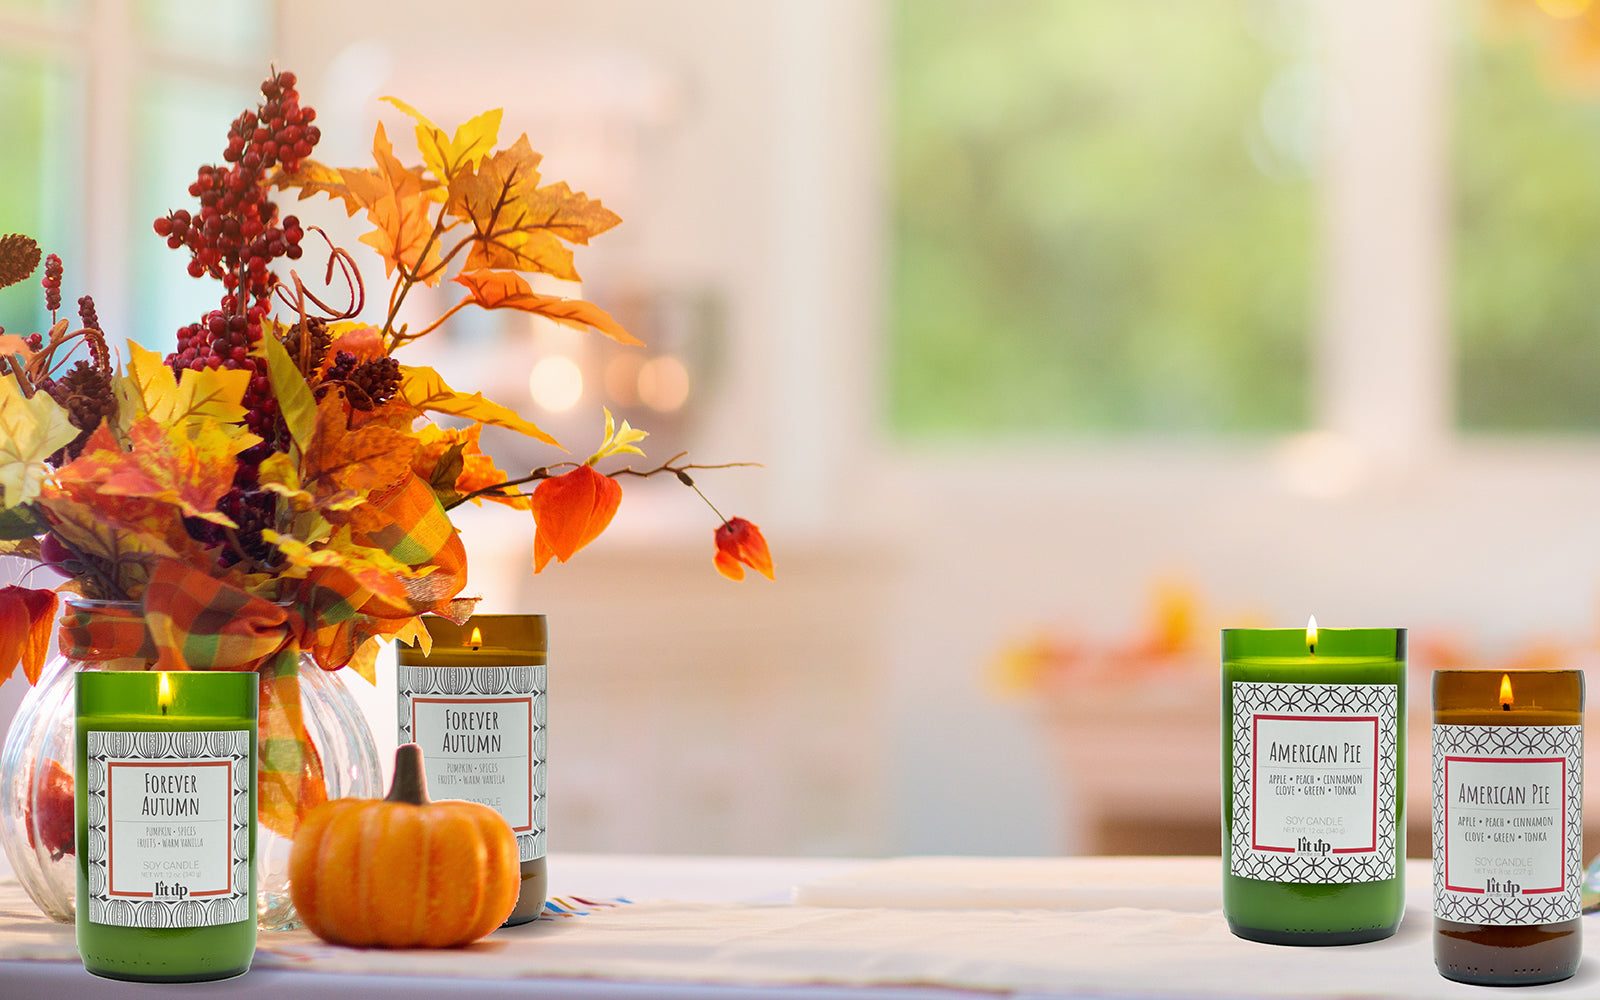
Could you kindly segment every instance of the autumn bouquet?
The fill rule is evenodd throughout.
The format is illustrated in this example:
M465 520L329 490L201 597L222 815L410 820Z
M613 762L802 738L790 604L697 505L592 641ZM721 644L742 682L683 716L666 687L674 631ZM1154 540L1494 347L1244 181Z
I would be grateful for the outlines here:
M599 445L581 462L518 412L397 359L399 348L434 331L464 307L519 310L633 345L638 342L604 310L584 300L533 291L528 273L577 282L572 250L621 221L598 200L542 179L526 134L502 149L499 110L480 115L448 134L409 105L391 102L414 121L421 165L402 164L380 123L369 168L331 168L310 158L321 136L313 109L300 102L293 74L279 71L261 85L262 102L232 122L222 164L201 166L189 192L199 204L155 219L154 232L187 256L191 276L221 281L220 307L180 330L165 355L130 342L119 359L87 295L78 300L76 320L62 313L62 261L45 257L43 283L52 325L46 333L0 335L0 554L34 560L67 577L59 589L94 600L69 605L58 635L63 653L81 659L141 654L161 669L250 669L262 672L263 738L304 747L294 680L302 651L322 669L354 668L370 679L379 643L397 636L428 642L422 615L466 616L466 554L448 512L464 503L491 502L530 512L535 524L534 569L568 559L605 530L621 502L620 476L671 475L693 490L696 466L679 455L651 468L601 468L640 450L645 433L606 413ZM351 255L274 204L273 192L335 198L374 226L361 240L381 256L391 286L379 319L364 319L367 297ZM57 591L14 585L0 588L0 681L21 664L31 682L39 676L57 606ZM737 580L746 565L772 577L767 545L755 524L716 516L716 568ZM550 445L555 461L518 475L502 471L479 444L488 425ZM463 296L438 319L414 329L398 320L410 292L449 279ZM0 287L22 282L39 268L41 249L26 235L0 236ZM308 284L291 265L308 253L327 259ZM295 811L314 803L316 790L301 788L284 804ZM303 769L293 752L281 770Z

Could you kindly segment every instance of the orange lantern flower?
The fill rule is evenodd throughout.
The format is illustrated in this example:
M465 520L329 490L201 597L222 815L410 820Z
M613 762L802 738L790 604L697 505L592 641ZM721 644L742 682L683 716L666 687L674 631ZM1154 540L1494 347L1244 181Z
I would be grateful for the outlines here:
M741 517L734 517L723 523L715 532L716 555L715 564L719 572L730 579L740 581L744 576L743 566L748 566L763 574L769 579L775 579L772 561L767 544L758 526Z
M30 683L36 682L40 675L49 644L50 632L58 602L56 592L10 585L0 588L0 683L9 678L20 661Z
M586 464L560 476L544 480L537 486L531 498L531 506L536 522L535 553L535 571L540 573L552 556L564 563L603 532L620 506L622 490L615 480L600 473Z

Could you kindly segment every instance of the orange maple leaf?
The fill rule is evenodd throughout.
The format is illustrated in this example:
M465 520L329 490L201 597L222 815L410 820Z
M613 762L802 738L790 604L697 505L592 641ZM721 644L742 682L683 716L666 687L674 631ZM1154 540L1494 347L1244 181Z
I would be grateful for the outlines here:
M535 553L535 571L540 573L552 556L564 563L601 534L609 524L619 507L622 493L621 486L589 465L582 465L568 473L539 482L531 498L531 506L536 522Z
M535 293L526 280L512 271L474 270L460 273L452 280L468 289L469 294L462 302L475 304L485 309L509 308L544 316L564 325L580 329L594 329L622 344L633 346L642 344L603 309L585 300Z
M483 424L478 423L466 428L442 428L432 424L424 425L418 432L419 443L412 460L412 471L429 484L443 504L456 501L479 490L505 483L510 477L496 466L492 458L481 450L480 440ZM517 509L529 509L529 497L516 494L514 487L509 496L486 495L471 501L479 506L484 498Z
M315 435L304 456L302 478L308 488L316 482L316 493L350 490L373 492L393 485L409 472L415 440L410 434L380 423L372 423L353 429L349 427L344 401L337 393L331 392L319 402Z
M183 514L231 527L235 523L217 510L217 502L232 486L237 454L261 440L235 427L207 420L187 426L168 427L150 417L140 417L128 429L129 451L121 451L105 423L91 436L80 456L58 471L58 480L64 484L84 484L100 495L149 499L178 507Z
M295 172L278 171L269 182L279 190L299 189L297 200L304 200L318 193L342 200L348 216L353 216L361 209L370 207L357 192L371 193L370 184L361 177L356 177L354 189L349 175L378 176L378 172L371 168L362 169L334 168L310 159L303 159ZM440 183L422 175L421 168L410 168L424 192L439 192Z
M581 281L573 263L573 253L563 242L582 244L620 223L619 217L581 192L572 192L565 182L539 187L541 156L532 150L525 133L510 148L497 151L474 167L465 166L450 177L445 211L473 225L472 247L462 269L501 268L549 274L562 280Z
M360 238L384 258L387 277L397 266L428 284L436 284L441 274L438 243L430 210L433 203L425 196L421 178L402 164L393 154L393 148L380 121L375 132L373 153L379 167L376 172L341 170L341 176L353 196L367 211L368 219L378 228Z

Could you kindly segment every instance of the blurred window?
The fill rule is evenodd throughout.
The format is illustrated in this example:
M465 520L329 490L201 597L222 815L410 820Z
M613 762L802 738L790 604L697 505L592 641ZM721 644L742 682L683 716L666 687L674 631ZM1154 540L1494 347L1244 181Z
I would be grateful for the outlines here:
M170 342L175 329L216 305L218 288L187 278L180 252L166 249L150 228L153 218L171 208L189 207L188 187L200 162L220 162L229 123L253 98L258 82L266 76L273 3L263 0L0 0L0 178L0 232L26 232L64 260L63 313L73 317L78 296L91 293L111 338L131 337L159 351ZM45 329L47 322L37 279L0 292L0 324L22 333Z
M1391 410L1398 426L1424 429L1435 404L1440 427L1467 432L1587 433L1600 427L1600 301L1593 295L1600 253L1600 0L1468 0L1425 8L1421 29L1369 0L1322 6L1314 0L1078 0L1072 3L897 0L893 4L893 237L889 380L891 426L904 439L1034 433L1291 431L1342 411L1333 428L1348 432L1352 411ZM1385 78L1391 106L1437 108L1407 122L1442 137L1437 155L1369 102L1352 119L1344 84L1325 83L1329 19L1374 41L1393 20L1408 23L1399 64L1438 66L1445 99L1430 105L1431 70ZM1407 236L1394 242L1370 213L1386 184L1393 197L1435 199L1449 210L1416 244L1417 211L1405 205ZM1424 285L1398 313L1349 303L1385 293L1380 270ZM1343 172L1365 192L1357 246L1324 230L1351 226L1351 201L1328 193ZM1320 155L1323 134L1370 147L1358 155ZM1354 285L1329 278L1350 268L1352 252L1373 267ZM1348 349L1316 347L1319 328L1369 360L1351 364ZM1448 346L1431 349L1429 324L1444 324Z
M1497 1L1453 5L1453 154L1454 247L1451 293L1456 337L1456 386L1458 425L1472 431L1591 431L1600 427L1600 218L1600 9L1586 0Z
M1315 167L1320 99L1312 13L1305 2L1171 2L1167 0L1010 0L897 0L892 4L893 232L889 379L891 426L903 438L1111 432L1283 432L1309 423L1308 343L1314 315Z

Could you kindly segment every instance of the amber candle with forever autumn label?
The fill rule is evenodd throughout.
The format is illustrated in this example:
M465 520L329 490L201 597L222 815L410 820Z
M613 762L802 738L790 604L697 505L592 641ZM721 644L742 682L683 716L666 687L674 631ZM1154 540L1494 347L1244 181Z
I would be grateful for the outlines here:
M1447 979L1486 985L1528 985L1569 979L1581 961L1582 795L1582 715L1584 688L1581 670L1553 671L1436 671L1433 678L1432 810L1436 968Z
M546 756L547 634L545 615L476 615L460 626L445 618L429 617L430 651L401 642L397 648L398 726L400 743L418 743L423 753L429 796L435 799L461 799L485 804L500 812L516 835L521 865L521 890L507 925L529 922L541 914L547 891L545 770Z

